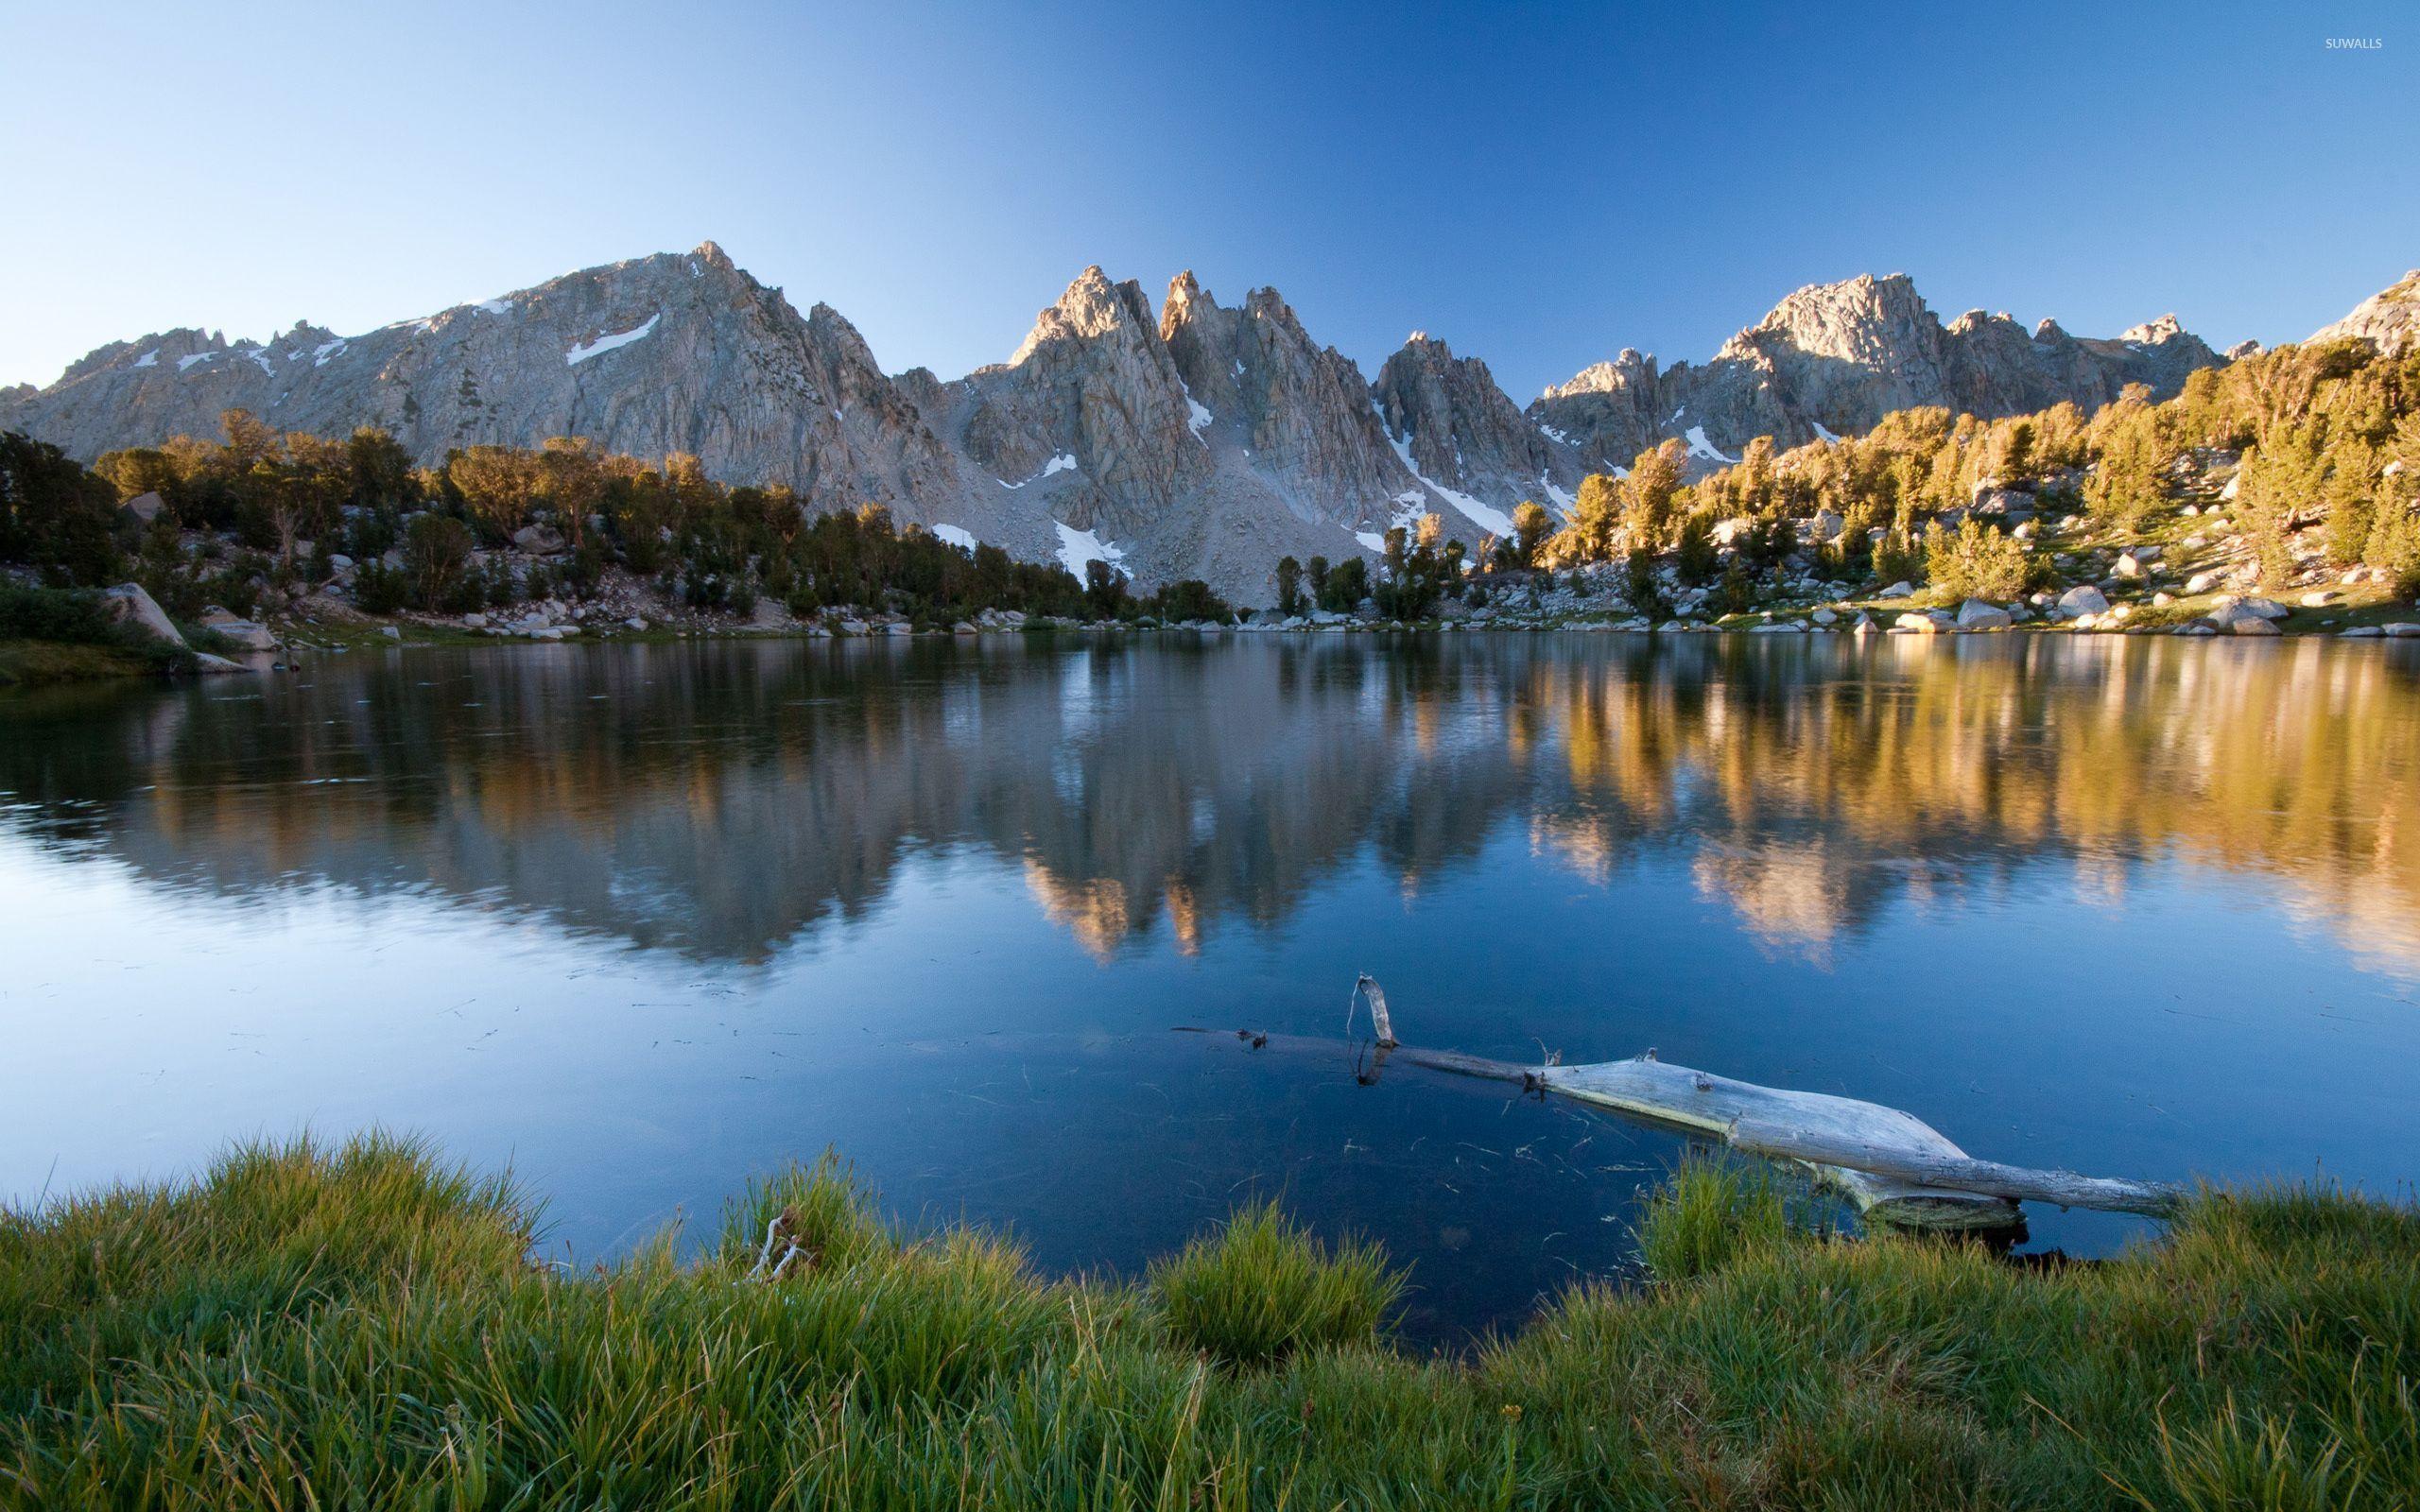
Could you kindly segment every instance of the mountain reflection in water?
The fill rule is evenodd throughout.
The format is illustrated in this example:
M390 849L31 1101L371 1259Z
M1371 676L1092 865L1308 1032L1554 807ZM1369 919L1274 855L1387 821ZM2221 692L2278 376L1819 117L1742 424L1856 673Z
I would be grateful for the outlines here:
M1672 1137L1390 1073L1384 1085L1164 1033L1201 1022L1337 1034L1355 971L1385 980L1408 1038L1494 1056L1635 1054L1910 1108L1982 1155L2157 1177L2333 1174L2385 1189L2420 1174L2411 1070L2420 1040L2420 646L2188 643L2167 639L1462 636L497 646L321 657L299 675L0 697L0 1022L37 1073L0 1109L0 1197L190 1168L233 1136L383 1123L424 1130L458 1159L514 1167L551 1199L556 1240L589 1252L717 1201L752 1172L837 1144L905 1211L1014 1224L1045 1265L1132 1267L1262 1190L1326 1226L1370 1231L1416 1267L1416 1335L1514 1320L1543 1290L1624 1263L1633 1193L1680 1148ZM2046 1242L2105 1249L2139 1224L2047 1213Z
M1467 636L1377 644L1359 637L1030 647L1020 640L818 647L780 642L329 658L302 677L143 697L76 691L8 708L0 779L24 833L105 850L159 885L241 895L314 879L359 889L424 888L700 957L755 963L877 904L916 847L972 843L1016 863L1038 905L1102 960L1161 927L1187 954L1220 928L1273 925L1364 845L1407 892L1465 863L1509 820L1537 850L1599 884L1650 851L1685 852L1694 880L1774 947L1819 954L1896 896L1941 902L2049 856L2068 860L2086 892L2122 893L2131 865L2164 852L2273 882L2285 907L2405 971L2420 958L2420 661L2377 647L2183 645L2162 639L1789 640Z

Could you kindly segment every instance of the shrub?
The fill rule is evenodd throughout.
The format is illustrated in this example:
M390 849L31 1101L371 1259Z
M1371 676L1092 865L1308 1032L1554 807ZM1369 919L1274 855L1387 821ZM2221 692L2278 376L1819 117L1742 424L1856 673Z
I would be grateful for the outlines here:
M404 607L408 595L408 582L404 573L374 559L361 563L353 582L353 593L355 604L363 611L374 614L391 614Z
M1917 583L1923 579L1925 572L1924 555L1904 531L1892 531L1875 545L1872 554L1872 576L1879 583L1885 585L1900 582Z
M404 571L410 583L414 600L423 609L434 611L446 609L461 584L473 546L471 533L461 522L431 511L414 517L406 532Z
M1736 562L1726 569L1720 582L1709 596L1708 604L1719 616L1745 612L1754 606L1756 596L1753 583Z
M1719 552L1713 538L1711 517L1703 510L1691 514L1684 523L1677 546L1676 562L1680 582L1692 587L1702 586L1713 580L1719 569Z
M1665 618L1669 609L1656 575L1656 556L1651 550L1642 546L1632 548L1625 559L1625 594L1637 613L1651 619Z
M2380 505L2364 555L2369 563L2387 572L2394 595L2400 600L2420 597L2420 505L2391 500Z
M1973 598L1998 600L2014 599L2024 592L2032 567L2024 544L1969 516L1953 534L1936 523L1927 528L1925 539L1926 572L1935 593L1947 601Z
M1180 1253L1152 1266L1150 1284L1164 1325L1177 1342L1233 1365L1253 1366L1277 1361L1298 1350L1370 1343L1402 1294L1404 1280L1374 1247L1346 1241L1331 1253L1269 1201L1242 1209L1219 1234L1196 1239Z

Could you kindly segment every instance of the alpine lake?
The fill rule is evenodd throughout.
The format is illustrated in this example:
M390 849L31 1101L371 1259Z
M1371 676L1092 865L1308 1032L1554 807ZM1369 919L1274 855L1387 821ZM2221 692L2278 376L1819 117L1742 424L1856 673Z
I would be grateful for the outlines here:
M684 1219L698 1235L750 1177L835 1150L904 1222L1009 1228L1044 1269L1135 1274L1253 1195L1273 1195L1319 1231L1373 1236L1412 1272L1407 1335L1439 1343L1513 1326L1573 1279L1629 1269L1637 1198L1689 1147L1684 1136L1408 1066L1368 1077L1368 1017L1347 1018L1357 972L1382 983L1406 1042L1528 1062L1635 1056L1906 1108L1984 1159L2114 1175L2246 1183L2319 1177L2398 1195L2420 1175L2420 644L2108 637L1390 636L1137 633L868 642L752 640L376 650L312 658L291 674L31 691L0 697L0 1201L193 1174L239 1140L381 1127L424 1135L450 1160L511 1172L546 1204L542 1254L579 1264ZM2034 1208L2025 1248L2114 1253L2146 1220ZM1254 1048L1236 1028L1333 1040L1334 1049Z

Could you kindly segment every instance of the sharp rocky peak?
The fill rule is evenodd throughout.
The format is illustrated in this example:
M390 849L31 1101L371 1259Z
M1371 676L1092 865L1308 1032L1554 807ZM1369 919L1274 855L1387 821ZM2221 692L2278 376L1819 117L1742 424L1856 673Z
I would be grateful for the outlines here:
M1112 282L1099 265L1091 265L1075 278L1054 304L1038 313L1035 324L1011 361L1011 367L1024 363L1046 341L1085 340L1123 333L1154 331L1156 323L1139 284L1132 281Z
M1404 446L1414 468L1425 481L1461 494L1510 502L1542 495L1563 503L1576 480L1567 462L1496 384L1485 363L1477 357L1457 358L1446 342L1416 331L1383 365L1370 390L1389 438Z

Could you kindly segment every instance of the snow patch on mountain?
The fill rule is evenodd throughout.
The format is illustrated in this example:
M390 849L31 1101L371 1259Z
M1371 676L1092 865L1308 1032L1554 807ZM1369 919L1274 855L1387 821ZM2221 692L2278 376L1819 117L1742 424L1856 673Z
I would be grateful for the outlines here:
M662 318L660 311L636 327L620 333L601 336L591 342L574 346L566 354L566 366L573 366L603 353L626 346L649 335Z
M1712 445L1702 424L1689 427L1685 433L1688 455L1723 464L1736 464L1738 459L1724 455Z
M1123 576L1132 576L1130 570L1123 565L1125 552L1115 544L1101 541L1092 530L1079 530L1054 519L1060 543L1055 554L1063 565L1080 580L1085 576L1087 566L1094 561L1102 562Z
M1408 441L1388 434L1389 443L1408 472L1425 487L1453 507L1471 521L1495 535L1508 537L1514 532L1509 516L1471 495L1446 487L1422 474L1414 462Z

